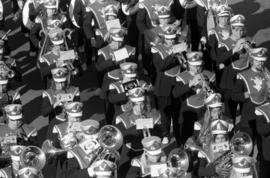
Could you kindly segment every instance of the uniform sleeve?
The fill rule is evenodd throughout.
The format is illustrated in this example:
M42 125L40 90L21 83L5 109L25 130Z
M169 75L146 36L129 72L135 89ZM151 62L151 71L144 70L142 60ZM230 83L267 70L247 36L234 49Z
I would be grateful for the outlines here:
M166 58L165 57L164 61L158 53L154 53L153 56L153 62L157 71L159 72L163 72L177 65L178 65L178 61L171 55Z
M40 41L39 37L39 33L41 29L42 29L41 24L37 23L36 22L30 32L30 35L29 36L31 41L37 50L39 47L39 41Z
M86 12L83 23L83 29L86 37L89 41L93 36L94 38L94 30L92 25L92 21L94 18L92 12L88 12L87 14Z
M108 96L109 103L110 102L113 104L115 104L127 101L128 100L128 96L127 98L126 93L119 93L115 90L117 89L112 89L114 90L110 90Z
M41 114L45 117L47 117L53 110L53 108L48 97L43 97L43 99L41 107Z
M270 136L270 123L267 122L265 118L265 116L261 115L263 116L258 116L258 118L256 118L256 124L257 130L260 135L264 137L266 137Z
M147 13L145 9L139 9L138 13L137 11L136 24L139 30L140 34L144 34L144 32L147 28L145 24L146 22L145 23Z
M217 45L214 50L215 50L216 58L213 59L216 60L217 64L224 63L227 65L229 65L231 63L231 59L234 60L238 59L239 58L239 54L235 53L234 55L232 51L233 50L229 50L229 52L226 47L220 47Z
M112 60L110 59L105 60L104 56L103 56L101 53L98 57L96 65L97 70L100 71L104 71L109 69L114 66L114 64Z
M180 81L181 82L176 82L175 86L173 90L173 95L176 99L177 98L181 96L182 96L188 92L192 91L192 88L190 88L188 83L186 84L184 84L184 83Z
M200 177L207 177L214 176L216 174L215 169L216 168L212 165L207 166L207 162L205 158L199 158L199 162L198 175Z
M233 92L230 94L232 94L232 98L234 101L238 101L242 102L246 100L244 94L247 91L245 83L242 79L237 79L235 85L234 89L233 87Z

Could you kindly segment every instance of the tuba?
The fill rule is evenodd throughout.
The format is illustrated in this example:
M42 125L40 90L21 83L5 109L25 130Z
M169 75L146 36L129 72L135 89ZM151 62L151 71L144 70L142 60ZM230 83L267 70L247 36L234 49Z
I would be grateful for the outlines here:
M171 151L168 157L167 163L170 168L174 170L177 174L177 176L181 176L185 174L189 167L189 158L187 152L185 150L178 148L176 148Z
M97 140L98 140L99 144L101 145L91 153L90 152L89 159L89 166L90 166L95 162L99 160L103 160L104 159L108 160L112 162L117 162L120 160L120 156L117 150L120 149L123 143L123 138L122 134L119 129L112 125L105 125L100 129Z

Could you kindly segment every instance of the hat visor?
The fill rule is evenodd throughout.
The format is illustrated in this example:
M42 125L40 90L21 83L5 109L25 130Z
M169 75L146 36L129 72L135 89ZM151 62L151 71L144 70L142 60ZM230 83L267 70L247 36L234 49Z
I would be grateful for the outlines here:
M11 120L17 120L22 119L23 115L22 114L16 115L8 115L7 113L8 118Z
M64 40L62 39L60 40L55 40L57 41L52 40L52 43L55 45L59 45L64 43Z
M167 39L175 39L176 38L176 34L172 34L170 35L165 35L163 36Z
M138 97L134 98L136 97L132 98L133 97L130 98L131 102L137 103L135 102L141 102L145 100L145 97L143 95L142 97Z
M0 85L7 84L8 82L8 80L0 80Z
M259 57L251 56L254 60L258 61L262 61L262 62L267 60L267 58L265 57Z
M215 130L210 132L213 134L226 134L227 132L228 131L220 130Z
M135 73L124 73L123 75L128 78L134 78L138 75Z
M112 39L113 41L122 42L124 41L124 37L118 37L112 36Z
M221 13L216 16L220 17L229 17L231 15L228 13Z
M231 23L231 26L236 27L243 27L246 26L242 23Z
M56 5L45 5L44 7L48 9L52 9L57 8L59 7Z
M158 18L162 19L169 18L171 16L168 14L164 15L166 14L162 15L158 15Z
M223 105L223 103L216 103L208 105L208 107L213 108L222 107Z
M160 149L155 150L151 151L146 149L146 152L151 155L158 155L162 153L161 147Z
M67 112L68 116L73 117L82 117L82 111L80 112L74 112L76 113L71 112Z
M95 175L100 176L111 176L112 174L112 172L110 171L95 171Z
M105 13L106 16L113 16L117 17L117 14L113 13L109 12L111 13Z
M65 82L67 80L66 77L62 77L64 78L54 78L52 79L56 82Z
M201 61L192 62L188 61L189 64L194 66L198 66L202 65L203 62Z

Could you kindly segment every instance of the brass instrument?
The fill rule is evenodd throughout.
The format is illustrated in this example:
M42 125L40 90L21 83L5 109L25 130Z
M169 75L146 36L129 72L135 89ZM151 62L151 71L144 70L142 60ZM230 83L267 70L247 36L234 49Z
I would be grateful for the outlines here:
M123 138L122 134L119 129L112 125L105 125L100 129L97 140L98 140L99 144L101 145L89 155L89 166L90 166L95 162L99 160L106 159L116 159L114 160L110 160L114 162L119 161L120 157L118 152L116 151L119 149L120 149L123 143Z
M187 171L189 167L189 159L188 155L186 151L180 148L175 148L170 152L168 157L167 160L168 167L175 171L177 175L177 176L181 176L185 174Z
M15 76L15 72L8 67L5 63L6 62L0 61L0 73L3 74L1 73L7 74L8 78L13 78Z
M210 158L203 148L197 145L194 139L190 138L189 138L185 144L185 148L193 151L197 151L204 155L209 164L214 165L214 167L224 168L225 169L230 170L232 166L232 156L235 155L248 155L252 152L253 146L252 140L251 139L249 135L243 132L237 132L233 137L230 142L230 147L231 147L230 151L225 152L225 153L216 159L217 160L211 161L211 159Z
M201 73L199 73L200 78L201 82L201 86L204 92L210 93L214 93L213 89L211 89L211 87L209 85L210 82L207 76L206 76Z

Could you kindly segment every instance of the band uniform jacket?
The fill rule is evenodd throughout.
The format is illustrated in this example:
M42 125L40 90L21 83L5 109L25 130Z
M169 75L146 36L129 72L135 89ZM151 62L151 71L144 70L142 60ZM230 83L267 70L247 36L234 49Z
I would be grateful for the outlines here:
M232 94L232 98L236 101L244 102L243 107L241 112L242 116L240 122L240 126L256 129L255 126L255 122L256 117L255 112L255 108L260 105L261 105L266 102L267 98L268 91L266 83L267 81L265 77L263 72L255 72L251 69L249 69L242 72L237 75L237 80ZM245 98L244 93L248 91L249 97L250 98L246 99Z
M16 136L17 142L18 145L22 145L26 146L30 145L34 145L38 144L36 142L37 131L36 128L33 127L29 125L25 124L21 125L18 129L14 130L10 129L8 125L6 124L0 126L0 137L3 138L10 136Z
M170 96L172 90L175 83L175 78L180 72L180 68L179 63L177 57L173 54L169 54L170 47L166 47L166 46L160 44L153 47L152 47L151 51L153 55L153 61L156 71L156 79L154 88L154 92L156 96Z
M150 166L151 162L149 160L148 161L144 152L142 155L133 159L132 158L131 165L131 169L133 169L132 173L134 173L136 174L132 174L130 177L134 178L145 177L150 178L151 176L149 164ZM167 157L163 151L160 158L161 159L157 162L160 163L162 163L166 162L167 158Z
M116 68L116 65L118 68L118 64L117 66L116 62L112 61L113 51L108 44L107 46L99 50L98 51L98 59L96 65L96 67L97 71L102 72L108 72ZM121 49L126 48L127 52L128 52L129 58L124 60L128 61L133 61L135 56L136 50L135 48L127 45L124 45Z
M235 53L234 55L232 51L237 41L233 41L230 37L225 40L219 42L219 45L215 46L215 51L216 57L212 59L214 59L217 65L221 71L221 76L219 88L232 91L234 86L237 74L242 71L248 68L249 67L248 54L246 53Z
M86 12L84 17L83 26L84 32L87 39L90 40L91 38L95 38L95 33L96 29L101 29L105 27L105 16L104 11L105 7L112 4L113 5L119 5L119 2L118 2L114 0L108 0L103 3L99 3L99 1L96 1L86 8Z
M270 155L269 151L270 147L270 110L270 104L269 102L257 107L255 112L257 113L255 114L259 113L259 115L256 119L256 125L258 134L261 136L262 144L262 150L258 150L261 151L262 151L263 157L265 160L270 161Z
M109 88L108 99L110 103L114 104L115 110L115 116L116 116L124 112L128 111L132 109L131 104L132 103L128 101L128 97L126 93L129 91L127 90L125 90L122 80L120 80L111 84L110 84ZM134 80L136 86L144 87L147 86L147 83L143 81L136 79Z
M143 140L143 135L142 130L137 130L136 127L136 120L139 119L147 118L151 118L153 119L154 127L153 129L150 129L151 135L159 135L161 130L160 131L161 118L160 120L161 115L160 114L156 109L152 109L151 111L146 111L146 113L142 115L135 115L132 110L130 111L125 112L116 117L116 124L117 126L123 134L125 145L127 148L132 150L133 151L142 151L143 147L141 143L142 138Z

